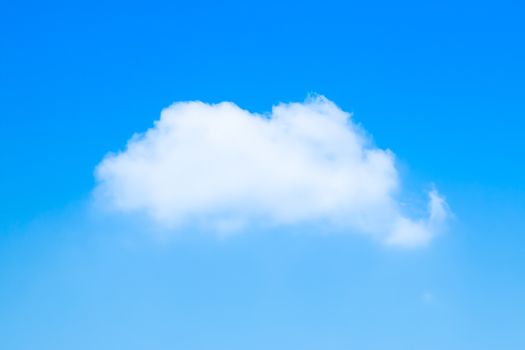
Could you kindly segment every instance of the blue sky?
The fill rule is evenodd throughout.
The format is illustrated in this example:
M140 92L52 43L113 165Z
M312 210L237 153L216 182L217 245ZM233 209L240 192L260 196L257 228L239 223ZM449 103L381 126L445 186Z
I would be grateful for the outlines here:
M525 69L523 5L512 1L414 2L242 2L59 2L5 2L0 15L0 101L2 105L0 135L0 348L5 349L247 349L525 349L525 168L524 164ZM231 101L252 112L266 112L279 102L303 101L310 92L322 94L353 115L353 120L364 127L379 149L392 149L408 200L424 201L424 192L433 184L446 199L454 215L445 231L426 246L407 250L388 247L360 235L326 235L304 228L252 229L224 240L188 229L167 242L155 240L145 226L93 211L91 203L96 167L108 152L122 150L131 135L151 127L162 109L176 101L197 100L212 103Z

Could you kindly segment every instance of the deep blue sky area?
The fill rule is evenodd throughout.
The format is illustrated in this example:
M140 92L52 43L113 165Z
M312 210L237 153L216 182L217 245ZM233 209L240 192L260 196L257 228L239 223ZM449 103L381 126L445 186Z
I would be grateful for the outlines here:
M0 349L16 349L419 349L525 349L525 4L519 1L253 1L238 2L206 1L21 1L2 1L0 11ZM352 114L379 146L395 152L405 187L416 197L433 184L444 194L454 215L447 232L421 251L393 251L356 236L340 237L256 233L224 241L204 237L190 238L159 246L142 233L126 233L101 234L108 226L78 213L95 186L94 169L107 152L122 150L130 136L151 127L163 108L180 100L231 101L253 112L266 112L279 102L303 101L309 93L321 93Z

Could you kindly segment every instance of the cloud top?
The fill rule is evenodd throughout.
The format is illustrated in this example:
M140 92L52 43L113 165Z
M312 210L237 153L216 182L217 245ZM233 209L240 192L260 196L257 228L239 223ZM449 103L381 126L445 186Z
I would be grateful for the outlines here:
M428 243L446 218L445 202L434 189L430 192L427 218L412 219L403 214L396 196L399 191L399 180L392 152L375 147L362 130L351 120L351 116L323 96L314 96L301 103L278 104L269 114L250 113L229 102L210 104L199 102L178 102L162 111L160 119L146 132L132 137L124 151L106 156L96 169L97 193L109 207L122 212L144 213L158 225L175 229L185 225L203 224L215 232L242 231L251 225L282 226L321 223L332 230L365 233L391 245L416 246Z

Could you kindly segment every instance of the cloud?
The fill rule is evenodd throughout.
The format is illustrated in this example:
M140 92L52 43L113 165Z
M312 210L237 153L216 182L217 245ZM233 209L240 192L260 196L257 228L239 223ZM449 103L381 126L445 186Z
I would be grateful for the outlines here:
M427 218L410 219L402 211L397 196L401 190L393 153L374 146L361 128L351 121L351 116L323 96L312 96L302 103L279 104L268 114L251 113L230 102L211 104L200 102L178 102L162 111L160 119L145 133L133 135L123 152L108 155L96 168L97 187L95 192L100 200L112 209L122 212L144 214L159 226L175 229L188 225L201 225L217 233L241 232L253 226L280 226L321 224L329 230L340 232L357 232L369 235L387 244L402 246L424 245L432 239L447 216L446 204L435 189L430 192Z
M434 302L434 296L432 292L427 290L428 291L423 292L421 296L422 301L427 304L430 304Z

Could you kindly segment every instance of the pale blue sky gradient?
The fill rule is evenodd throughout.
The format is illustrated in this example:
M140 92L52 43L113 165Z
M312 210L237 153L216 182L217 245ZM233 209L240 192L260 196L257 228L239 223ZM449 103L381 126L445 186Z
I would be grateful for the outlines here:
M0 349L274 349L439 350L494 349L517 350L525 349L525 64L525 6L517 1L271 2L63 1L3 3L0 13L0 165ZM107 152L121 149L130 136L151 126L163 107L180 100L231 101L254 112L268 111L276 102L301 101L312 91L328 96L364 126L379 147L392 149L398 157L403 182L416 201L435 183L455 214L448 231L425 248L410 250L390 249L358 235L323 235L312 232L250 232L226 240L185 232L169 243L156 241L144 227L94 213L88 201L95 184L93 170Z

